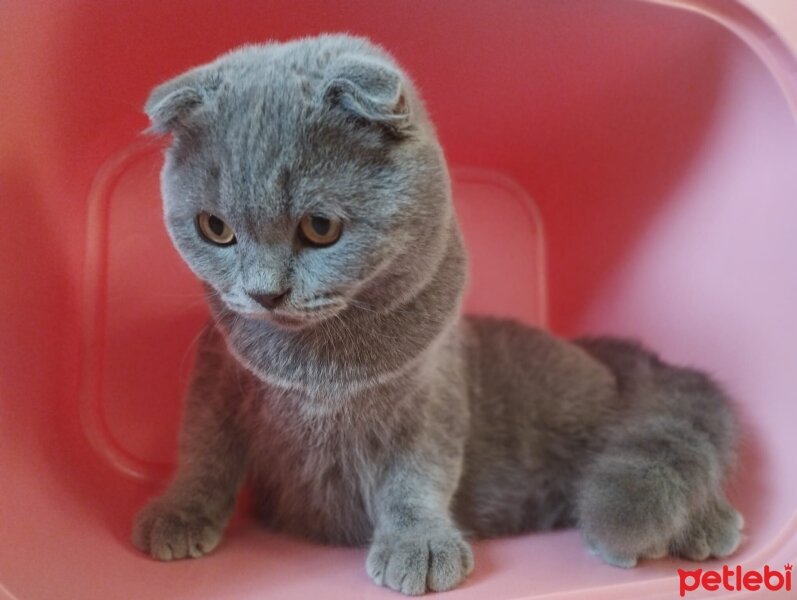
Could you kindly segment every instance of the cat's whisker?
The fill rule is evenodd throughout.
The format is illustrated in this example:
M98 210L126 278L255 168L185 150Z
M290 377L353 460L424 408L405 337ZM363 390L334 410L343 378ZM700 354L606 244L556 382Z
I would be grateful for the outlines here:
M181 357L180 362L180 372L184 372L183 371L185 367L185 363L189 356L197 345L199 341L206 329L208 325L204 325L192 339L186 348Z

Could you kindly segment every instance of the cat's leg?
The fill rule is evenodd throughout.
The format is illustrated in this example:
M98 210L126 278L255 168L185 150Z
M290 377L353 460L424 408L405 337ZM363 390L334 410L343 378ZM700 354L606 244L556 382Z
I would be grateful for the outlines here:
M721 487L722 479L714 452L707 440L688 423L677 418L657 416L629 423L627 431L607 447L587 469L585 477L579 486L577 516L580 528L590 549L608 563L623 567L633 567L640 558L655 558L674 553L696 560L726 556L735 550L740 540L741 518L726 500Z
M452 521L449 512L452 489L452 474L443 472L432 460L406 460L392 469L376 493L374 513L376 518L374 537L368 554L366 568L369 575L377 583L409 595L417 595L429 591L445 591L453 588L463 581L473 568L473 556L469 545Z
M742 516L727 502L722 486L734 458L736 427L723 392L706 376L696 371L668 366L638 348L611 342L591 349L613 367L626 393L638 394L628 418L613 429L604 450L588 463L578 489L577 518L588 546L607 563L623 567L633 567L640 558L673 555L699 560L730 555L740 543Z
M133 544L156 559L167 560L202 556L215 548L234 509L236 497L245 475L246 451L244 436L237 423L236 414L241 392L234 365L218 332L210 326L201 336L192 380L185 403L180 439L179 465L173 480L164 493L144 507L136 517L132 537Z

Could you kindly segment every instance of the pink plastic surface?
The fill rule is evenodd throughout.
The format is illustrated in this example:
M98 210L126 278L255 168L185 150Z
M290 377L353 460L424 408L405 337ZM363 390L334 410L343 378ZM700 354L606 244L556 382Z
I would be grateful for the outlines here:
M659 349L668 359L709 369L733 391L745 426L743 465L730 493L747 517L747 539L729 564L778 566L797 560L797 167L797 131L794 114L796 60L768 26L737 2L542 1L262 2L93 1L0 3L0 202L3 212L0 246L0 597L23 600L116 599L389 598L397 595L374 586L364 572L365 550L322 547L260 531L242 512L215 553L200 560L161 564L142 556L128 543L131 519L137 508L164 483L173 462L181 393L191 361L192 343L206 314L198 286L170 246L159 217L159 143L136 137L146 123L139 109L153 84L243 42L341 30L369 35L395 52L424 92L453 168L455 197L473 260L468 310L519 317L568 335L585 332L632 335ZM574 530L475 543L476 571L451 598L674 598L678 592L675 560L650 561L628 571L605 566L588 554Z

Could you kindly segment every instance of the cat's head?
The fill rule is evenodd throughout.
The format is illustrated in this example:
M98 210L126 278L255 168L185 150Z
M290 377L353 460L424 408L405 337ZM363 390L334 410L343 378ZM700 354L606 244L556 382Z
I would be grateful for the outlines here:
M456 234L444 159L434 132L411 82L384 51L359 37L323 36L286 43L243 47L154 88L145 108L155 132L173 134L161 177L166 224L177 249L195 274L210 286L228 309L247 318L263 319L287 328L308 327L352 307L379 312L391 309L426 285L443 257L449 237Z

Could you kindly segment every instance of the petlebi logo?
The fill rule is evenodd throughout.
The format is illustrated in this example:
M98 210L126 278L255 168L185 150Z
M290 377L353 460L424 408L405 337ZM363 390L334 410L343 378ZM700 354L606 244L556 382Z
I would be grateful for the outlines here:
M753 591L766 590L774 592L781 591L792 591L792 564L785 564L782 571L774 569L766 564L763 569L751 570L745 570L738 564L734 569L725 564L721 571L704 569L700 568L693 570L678 569L680 588L680 596L684 597L687 593L698 590L715 591L721 590L732 591Z

